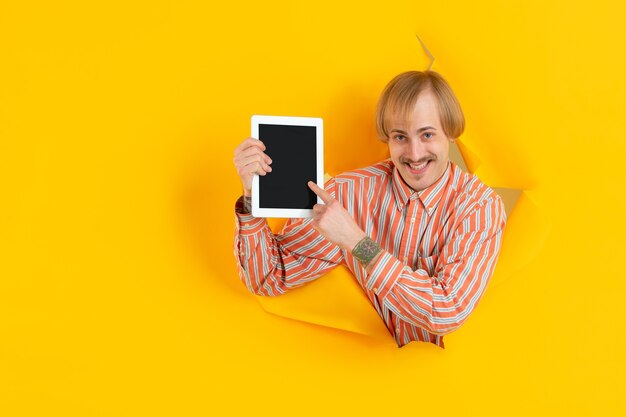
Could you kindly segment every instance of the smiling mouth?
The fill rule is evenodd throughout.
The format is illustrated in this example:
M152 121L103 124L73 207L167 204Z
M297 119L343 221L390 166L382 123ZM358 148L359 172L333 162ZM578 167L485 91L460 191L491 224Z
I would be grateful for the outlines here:
M409 172L413 174L420 174L426 171L427 168L432 160L428 160L420 164L410 163L405 163L405 164L408 168Z

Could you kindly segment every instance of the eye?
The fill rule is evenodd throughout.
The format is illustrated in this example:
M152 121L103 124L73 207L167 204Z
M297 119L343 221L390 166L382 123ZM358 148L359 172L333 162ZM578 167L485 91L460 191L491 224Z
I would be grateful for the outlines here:
M394 139L399 141L403 141L405 138L405 136L404 135L396 134L398 135L394 135L393 138Z
M426 132L425 134L424 132L424 137L427 139L431 139L434 135L434 134L430 132Z

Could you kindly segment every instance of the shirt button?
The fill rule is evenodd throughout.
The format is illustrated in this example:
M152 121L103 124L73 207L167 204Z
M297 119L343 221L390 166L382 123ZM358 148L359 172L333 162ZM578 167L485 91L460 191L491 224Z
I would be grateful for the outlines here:
M411 218L410 221L411 223L415 223L415 218Z
M378 288L376 287L374 287L373 290L374 292L378 292Z
M407 262L408 258L406 257L403 258L403 259L405 263Z

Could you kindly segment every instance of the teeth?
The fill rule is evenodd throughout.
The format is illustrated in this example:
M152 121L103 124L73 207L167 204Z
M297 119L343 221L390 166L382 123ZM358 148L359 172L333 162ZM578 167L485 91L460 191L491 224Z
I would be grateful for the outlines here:
M426 166L429 161L427 161L420 165L418 165L410 164L410 167L415 170L420 170Z

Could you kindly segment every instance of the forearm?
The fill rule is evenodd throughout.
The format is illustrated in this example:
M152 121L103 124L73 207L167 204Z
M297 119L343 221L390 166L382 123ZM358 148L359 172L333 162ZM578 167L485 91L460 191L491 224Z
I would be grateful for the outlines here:
M368 283L369 289L378 294L384 305L395 311L404 311L403 320L425 328L436 333L433 316L434 299L433 280L425 271L413 271L390 254L384 251L379 244L366 236L352 249L351 253L366 270L369 276ZM418 298L428 305L420 307L404 301ZM401 281L409 281L415 285L403 286Z
M464 323L484 293L494 270L499 246L499 237L477 249L476 252L462 258L447 258L441 253L437 268L432 276L424 269L414 270L386 251L381 251L377 259L368 266L368 278L365 286L375 293L383 305L397 314L402 320L423 328L431 333L443 335L454 331Z
M428 266L419 259L417 265L424 269L413 269L386 251L381 251L377 259L367 266L366 288L374 292L383 305L394 312L402 319L435 334L447 334L457 329L469 316L484 293L494 270L498 256L503 229L505 223L504 210L500 200L496 199L476 208L460 223L454 234L438 252L434 263Z
M276 291L271 282L271 276L265 272L274 270L278 268L273 262L272 249L275 245L271 231L265 219L253 218L250 214L250 209L246 206L245 197L237 201L235 220L236 227L234 237L234 250L238 265L239 276L242 281L251 292L261 295L273 295ZM270 276L270 280L265 279Z
M366 270L370 274L373 266L382 254L383 252L382 248L373 240L370 237L366 236L357 243L351 251L352 254Z
M292 220L288 221L281 235L274 236L265 219L256 218L244 213L244 198L238 201L236 208L235 254L238 261L239 276L250 291L256 294L271 296L278 295L318 277L341 261L341 254L338 248L325 240L311 228L307 228L301 220Z
M381 251L375 260L367 266L368 276L365 287L374 292L383 306L394 312L404 321L425 329L434 334L448 334L460 326L466 317L465 310L468 304L463 302L470 293L460 293L447 285L443 281L438 275L430 276L426 270L420 269L414 270L386 251Z

